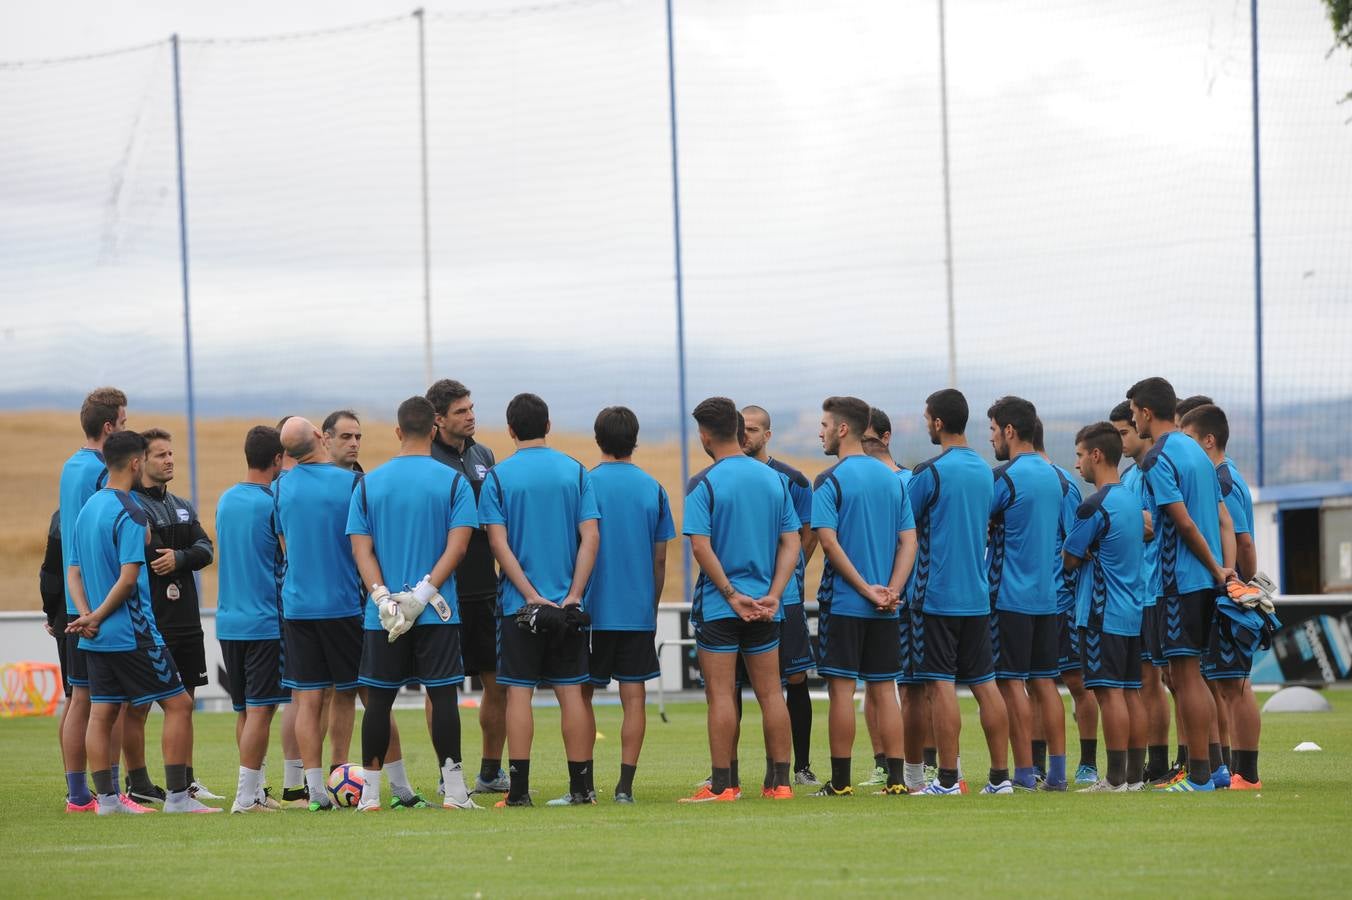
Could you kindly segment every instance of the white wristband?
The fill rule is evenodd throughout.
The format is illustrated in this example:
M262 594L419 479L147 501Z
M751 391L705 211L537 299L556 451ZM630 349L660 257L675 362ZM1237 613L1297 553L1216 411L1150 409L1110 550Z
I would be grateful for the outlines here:
M424 604L428 603L431 599L439 593L437 588L432 585L430 581L430 576L426 576L413 588L412 592L415 598Z

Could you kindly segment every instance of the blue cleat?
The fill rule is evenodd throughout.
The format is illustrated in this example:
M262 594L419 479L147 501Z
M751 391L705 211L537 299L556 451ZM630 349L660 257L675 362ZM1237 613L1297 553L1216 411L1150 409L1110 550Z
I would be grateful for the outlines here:
M1075 783L1087 785L1096 783L1100 780L1098 771L1095 766L1081 765L1076 769L1075 779Z
M1166 787L1155 789L1161 792L1214 792L1216 789L1211 779L1200 785L1193 782L1190 778L1185 777L1180 780Z
M1232 777L1229 768L1222 764L1218 769L1214 770L1211 777L1211 783L1216 790L1230 789Z
M921 796L957 796L961 794L961 784L956 784L950 788L943 787L937 778L932 781L922 790L917 793Z

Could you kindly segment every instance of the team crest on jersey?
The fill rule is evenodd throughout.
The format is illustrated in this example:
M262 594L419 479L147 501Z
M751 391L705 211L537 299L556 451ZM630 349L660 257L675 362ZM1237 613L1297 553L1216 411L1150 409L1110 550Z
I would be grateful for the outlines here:
M482 480L486 478L487 468L481 464L476 464L475 468L478 480Z
M166 589L166 598L170 601L176 601L180 599L181 593L179 586L175 583L170 583Z
M190 515L187 509L180 508L176 510L179 522L186 524L190 521Z

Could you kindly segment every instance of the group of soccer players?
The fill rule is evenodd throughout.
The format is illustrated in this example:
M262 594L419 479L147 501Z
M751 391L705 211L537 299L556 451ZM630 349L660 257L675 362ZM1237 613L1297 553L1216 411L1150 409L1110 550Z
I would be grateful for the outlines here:
M392 808L428 806L410 783L391 709L401 687L422 687L445 808L478 809L474 794L502 793L498 807L529 806L534 689L547 685L557 697L570 786L548 805L595 804L593 691L617 679L624 714L615 801L629 804L644 731L645 682L660 675L654 640L674 516L664 488L632 463L640 423L627 407L606 407L594 422L601 462L591 469L548 446L549 408L536 394L517 394L505 413L515 452L501 463L476 441L471 391L445 379L397 408L398 455L367 474L360 467L360 419L343 409L317 427L299 416L247 432L245 479L220 496L214 548L188 502L168 493L173 451L168 433L126 431L126 396L111 387L91 392L80 414L87 442L62 469L58 541L65 613L49 614L70 688L60 731L71 813L220 812L192 772L192 688L206 682L194 572L216 559L220 571L217 629L238 724L239 779L232 812L273 812L285 804L332 809L322 751L328 737L331 768L347 760L360 697L361 811L381 809L383 776L389 775ZM923 420L941 454L909 471L892 461L889 417L855 397L830 397L822 404L821 447L838 460L813 482L769 455L769 412L714 396L692 410L710 465L687 483L682 527L700 571L690 613L707 694L711 775L685 802L728 802L742 796L737 762L743 685L751 687L763 713L766 799L792 799L794 782L827 797L854 793L855 689L862 681L878 794L965 794L959 754L959 684L975 695L992 763L982 794L1068 789L1064 711L1055 678L1072 689L1083 758L1074 779L1091 791L1257 789L1258 713L1248 679L1256 628L1251 609L1228 601L1256 572L1249 491L1225 452L1229 424L1208 397L1179 402L1165 379L1137 382L1107 418L1077 433L1075 466L1092 493L1047 458L1034 404L1004 396L987 409L995 471L967 444L968 402L956 389L929 396ZM458 691L467 673L483 679L481 768L470 784L463 773ZM813 668L828 682L831 777L822 783L810 768L812 709L805 676ZM144 720L151 702L164 708L165 789L152 784L145 769ZM824 557L815 652L804 611L806 562L819 547ZM265 787L264 760L279 705L285 773L281 803ZM1168 766L1168 689L1175 701L1180 756ZM1096 768L1099 718L1108 752L1103 777ZM130 769L126 792L118 777L120 756Z

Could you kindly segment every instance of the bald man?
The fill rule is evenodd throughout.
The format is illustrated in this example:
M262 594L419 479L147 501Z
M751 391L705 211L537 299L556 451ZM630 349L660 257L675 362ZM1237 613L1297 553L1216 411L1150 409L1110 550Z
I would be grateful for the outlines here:
M349 503L363 476L334 465L320 430L305 418L293 417L285 421L280 433L283 449L296 463L274 491L276 528L288 559L282 585L283 620L286 654L283 685L291 690L295 713L295 729L312 813L332 809L322 759L326 705L331 719L331 740L338 764L345 762L354 722L363 629L364 595L346 530ZM427 806L426 802L414 792L404 771L398 733L392 721L390 744L384 767L395 794L394 806Z

